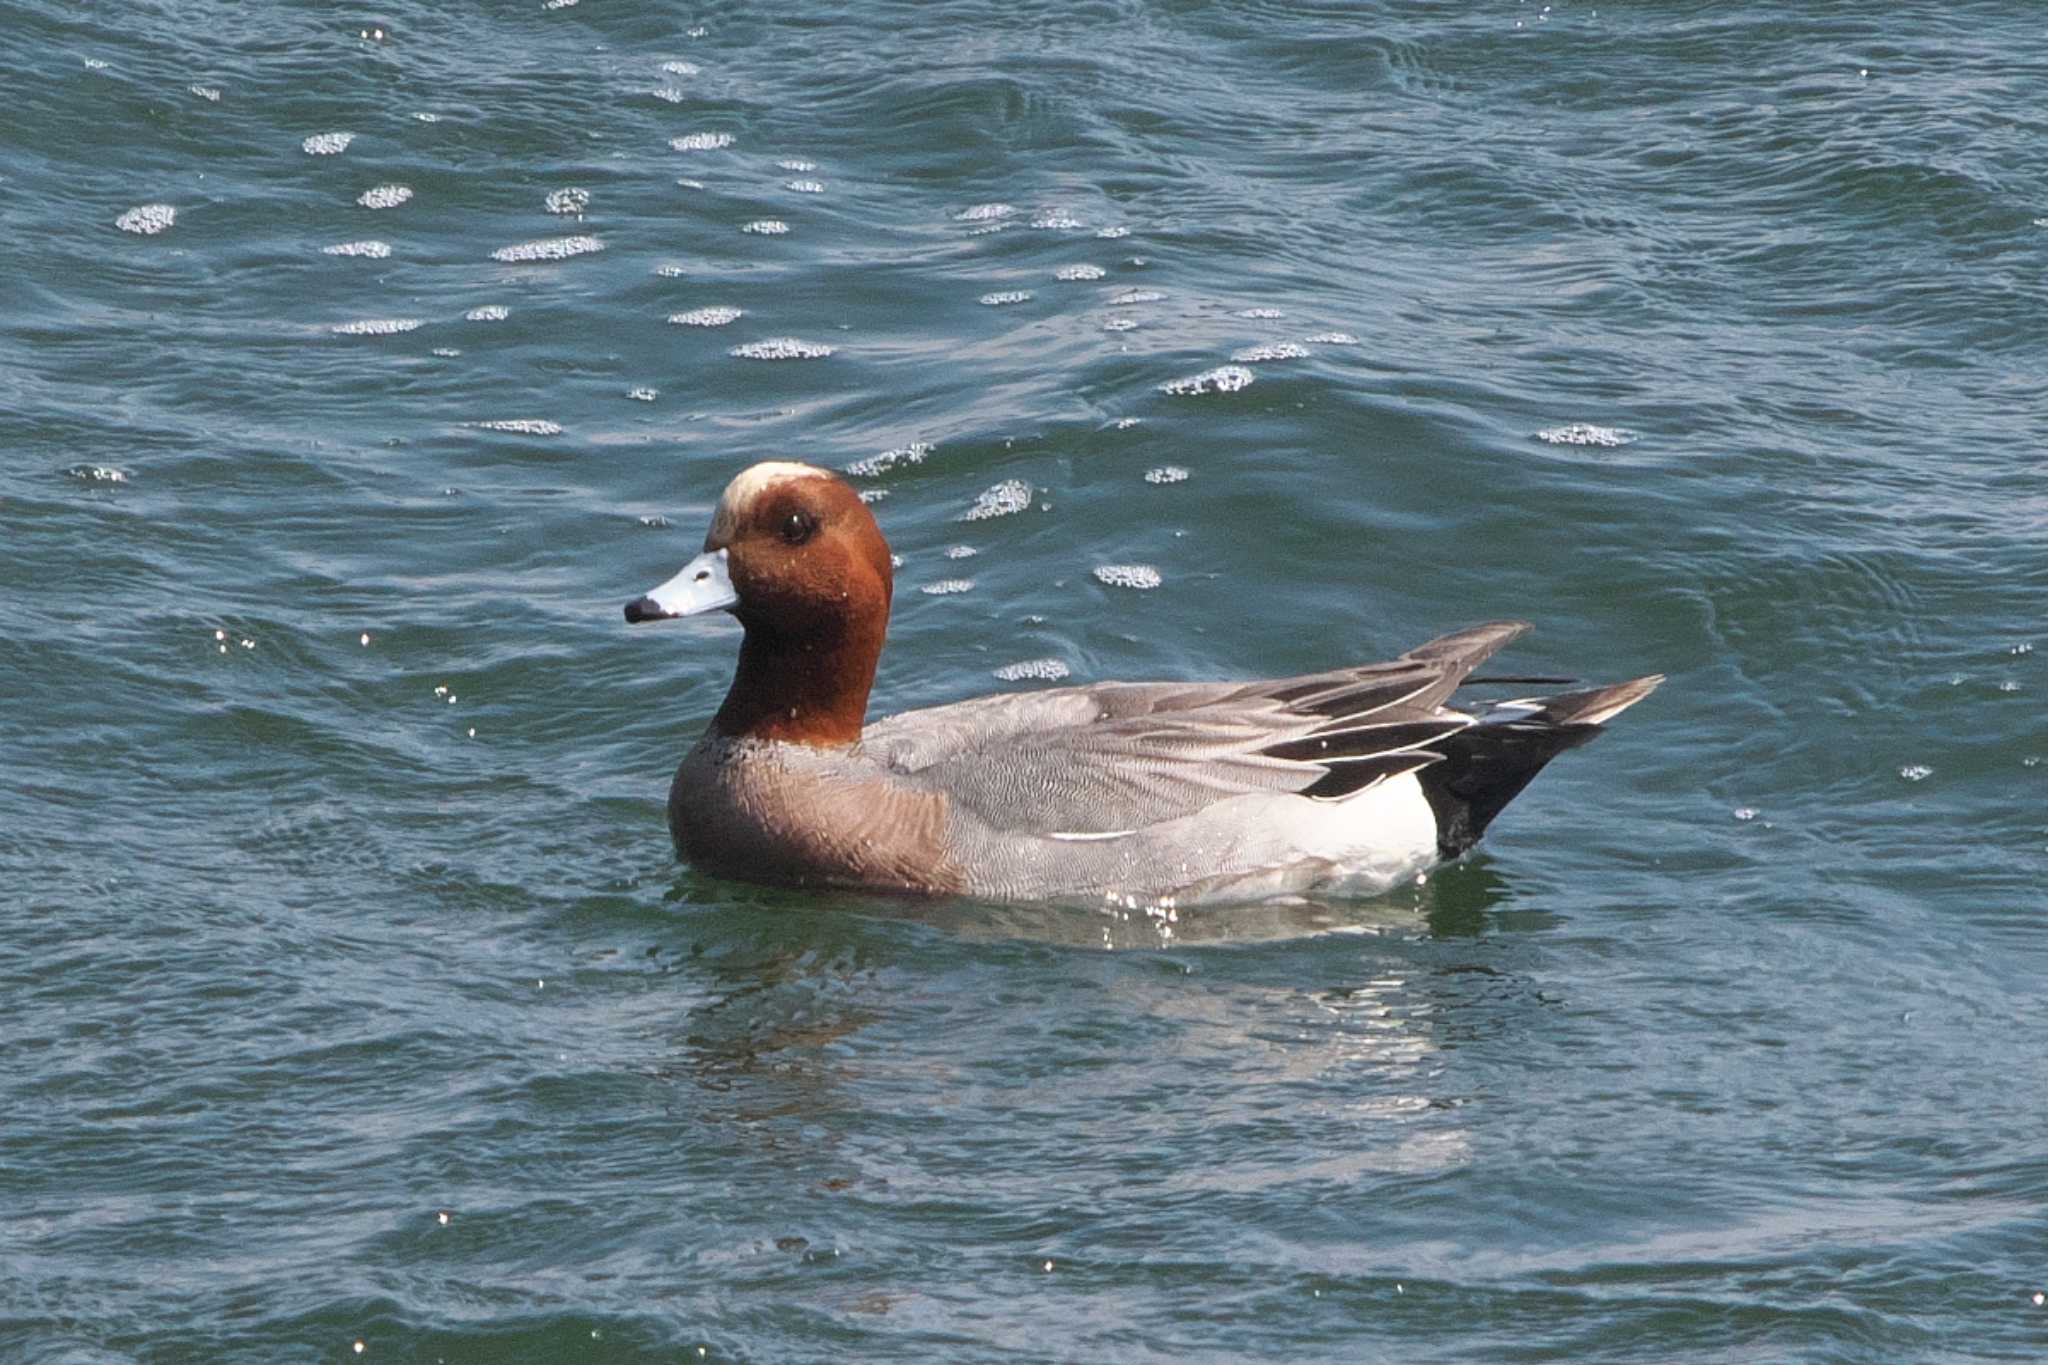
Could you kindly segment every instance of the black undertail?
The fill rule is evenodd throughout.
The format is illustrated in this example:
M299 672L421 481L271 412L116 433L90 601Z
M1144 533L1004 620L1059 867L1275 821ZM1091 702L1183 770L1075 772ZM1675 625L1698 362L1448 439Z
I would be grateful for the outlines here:
M1455 858L1476 844L1494 818L1555 756L1598 737L1602 727L1595 723L1550 724L1509 722L1474 725L1429 746L1443 760L1418 769L1415 775L1437 819L1439 856L1446 859Z

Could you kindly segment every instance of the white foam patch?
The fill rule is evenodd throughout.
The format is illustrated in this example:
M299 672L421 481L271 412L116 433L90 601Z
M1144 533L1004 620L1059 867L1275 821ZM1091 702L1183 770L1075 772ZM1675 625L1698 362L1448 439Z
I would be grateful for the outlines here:
M1004 291L985 294L978 299L979 303L985 306L1005 306L1029 301L1034 297L1029 291Z
M1238 365L1226 365L1159 385L1161 391L1175 396L1188 396L1212 393L1227 393L1241 390L1253 384L1254 376L1250 370Z
M1156 302L1165 299L1165 294L1159 291L1142 289L1130 289L1117 294L1108 301L1111 307L1123 307Z
M929 595L953 595L968 592L975 586L972 579L944 579L920 586L920 592Z
M202 99L216 103L220 102L223 93L219 88L196 84L189 86L190 93Z
M465 320L475 322L492 322L505 320L509 315L509 309L502 305L485 305L468 310L465 314Z
M856 461L846 466L846 473L859 477L873 477L899 466L912 466L923 463L934 451L934 446L928 442L914 441L907 445L891 449L874 456Z
M322 248L323 254L335 256L380 259L390 257L392 249L389 244L378 240L363 240L336 244Z
M732 347L727 354L739 358L762 360L794 360L831 357L835 348L827 344L807 342L793 337L779 337Z
M71 467L65 472L71 477L89 482L112 483L124 483L129 481L129 475L120 469L108 466L80 464Z
M1004 665L993 670L993 676L999 680L1009 682L1028 680L1054 681L1070 677L1070 669L1061 659L1049 657L1020 661Z
M505 262L557 261L600 252L605 249L603 242L592 235L574 236L542 239L506 246L493 251L491 258Z
M744 233L775 236L786 235L790 232L789 224L781 220L763 219L750 221L742 225L740 230Z
M687 273L683 266L675 264L665 264L655 268L652 273L658 277L665 278L681 278Z
M309 136L302 141L302 149L306 154L324 156L343 154L356 136L353 132L331 132Z
M1911 782L1922 781L1933 774L1933 769L1927 765L1919 764L1912 764L1901 767L1897 772L1901 778Z
M371 188L358 196L357 202L364 207L379 210L392 208L404 204L413 197L413 190L409 187L397 184L388 184Z
M1097 238L1112 240L1127 237L1130 232L1130 227L1119 225L1114 225L1099 229L1095 234Z
M1021 479L1010 479L995 484L978 495L976 502L960 519L966 521L980 521L1022 512L1030 506L1034 493L1033 485Z
M1361 339L1355 335L1340 331L1330 331L1311 335L1304 338L1305 342L1312 344L1355 346L1361 344Z
M1253 307L1240 310L1237 316L1248 319L1261 320L1278 319L1284 317L1284 313L1279 309L1268 307Z
M141 235L155 235L167 230L174 225L176 213L174 206L166 204L144 204L129 209L115 220L115 224L120 230Z
M1258 363L1303 358L1313 354L1306 346L1293 342L1279 342L1256 345L1232 353L1231 360L1241 363Z
M999 202L992 202L969 206L954 215L956 221L969 222L985 222L1007 218L1018 211L1013 205Z
M807 179L798 179L785 182L785 189L795 193L810 194L821 194L825 192L825 185L819 181Z
M478 429L515 434L538 436L553 436L563 433L563 427L555 422L543 419L494 419L480 421L470 424Z
M1081 220L1065 210L1055 208L1042 211L1031 220L1031 226L1036 229L1059 230L1079 229L1086 226Z
M674 182L678 187L695 190L701 190L705 188L705 182L689 178L679 178Z
M1573 423L1542 430L1536 433L1538 439L1550 444L1597 447L1618 447L1628 445L1636 439L1635 433L1625 429L1604 427L1588 423Z
M634 401L647 402L654 402L658 397L658 390L648 387L637 387L627 391L626 397Z
M1184 482L1190 478L1190 471L1183 467L1172 465L1167 465L1148 470L1143 477L1146 482L1160 485Z
M373 319L356 321L335 325L329 330L338 335L386 336L412 331L423 325L421 319Z
M776 163L780 169L794 173L804 173L818 170L817 164L811 161L802 159L783 159Z
M682 104L688 97L683 90L673 87L657 87L650 92L654 97L673 104Z
M975 557L980 552L975 547L962 544L948 547L943 552L945 558L952 560L957 560Z
M677 76L689 77L701 74L701 68L693 63L681 60L672 60L661 63L660 70L664 73Z
M1061 267L1056 272L1056 279L1065 282L1091 281L1103 278L1107 273L1105 269L1096 265L1083 263Z
M681 152L724 149L733 146L735 139L733 134L722 132L704 132L683 135L670 140L671 149Z
M1093 571L1094 577L1106 585L1141 590L1149 590L1159 587L1163 581L1157 569L1150 565L1136 564L1111 564L1098 566Z
M544 203L547 212L563 215L582 215L588 208L591 201L590 191L579 187L563 187L550 192L545 196Z
M745 315L744 309L716 304L669 315L667 321L676 325L708 328L728 325Z
M1140 324L1134 319L1123 317L1106 318L1102 325L1102 330L1107 332L1118 333L1136 329Z

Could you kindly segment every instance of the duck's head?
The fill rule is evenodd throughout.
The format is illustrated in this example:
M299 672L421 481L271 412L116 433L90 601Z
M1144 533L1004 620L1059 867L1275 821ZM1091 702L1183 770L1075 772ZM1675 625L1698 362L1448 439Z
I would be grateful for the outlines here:
M633 624L723 610L732 612L746 628L739 669L714 726L721 734L829 745L857 740L888 620L893 588L891 552L872 514L852 488L832 472L802 463L770 462L752 466L733 479L719 500L701 553L672 578L625 606L625 619Z

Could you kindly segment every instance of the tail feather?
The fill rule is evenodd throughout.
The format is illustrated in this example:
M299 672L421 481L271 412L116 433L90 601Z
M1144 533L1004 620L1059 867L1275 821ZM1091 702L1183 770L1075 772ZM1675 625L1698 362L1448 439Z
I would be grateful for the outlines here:
M1440 856L1454 858L1476 843L1499 812L1558 754L1597 738L1604 722L1649 694L1664 678L1653 675L1618 684L1580 690L1505 705L1488 717L1429 746L1445 760L1418 771L1416 775L1437 819Z

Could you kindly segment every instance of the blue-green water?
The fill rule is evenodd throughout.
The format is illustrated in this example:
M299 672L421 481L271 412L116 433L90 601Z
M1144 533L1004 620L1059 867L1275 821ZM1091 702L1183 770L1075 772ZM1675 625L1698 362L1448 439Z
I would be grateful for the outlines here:
M7 0L0 18L0 910L0 1357L21 1361L2032 1360L2048 1353L2048 826L2042 606L2048 586L2048 65L2034 8L1995 4L1049 4L216 6ZM1155 921L953 905L908 908L737 888L675 866L660 814L670 768L723 693L737 636L719 621L629 631L618 607L686 559L726 478L766 456L859 467L903 562L880 711L989 691L1006 665L1057 659L1073 679L1274 675L1391 653L1446 627L1515 614L1540 627L1503 665L1606 679L1662 669L1671 683L1536 783L1473 859L1386 903L1270 906ZM1251 386L1187 397L1161 387L1236 362ZM494 251L568 237L603 250L509 262ZM786 336L834 352L756 361L729 351ZM1011 480L1030 485L1028 511L964 519ZM159 233L116 226L149 204L173 211ZM1118 564L1155 569L1155 589L1101 581Z

